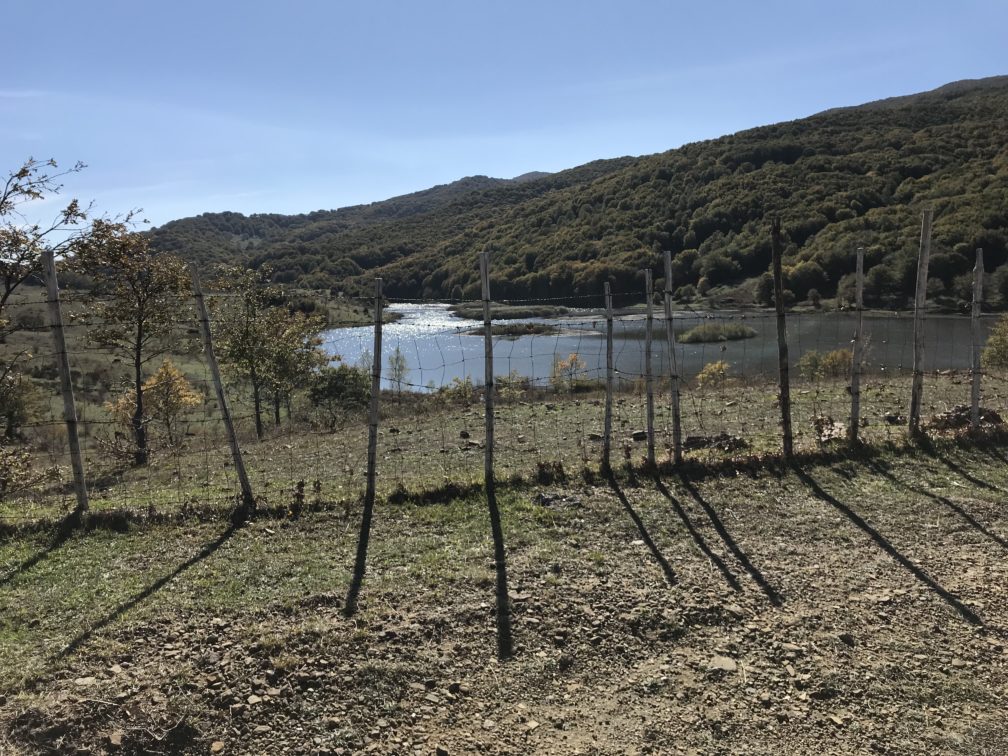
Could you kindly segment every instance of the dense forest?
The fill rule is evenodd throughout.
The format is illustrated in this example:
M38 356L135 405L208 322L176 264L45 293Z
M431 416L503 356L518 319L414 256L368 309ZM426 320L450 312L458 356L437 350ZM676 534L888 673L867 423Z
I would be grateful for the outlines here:
M205 265L223 261L258 267L269 264L276 282L355 293L370 290L372 277L381 275L391 296L465 299L478 297L477 252L489 244L493 252L492 288L496 298L567 297L598 293L607 279L617 291L640 290L645 266L662 273L661 252L673 252L673 289L681 300L714 294L740 303L769 301L766 273L770 262L768 218L780 216L786 236L785 265L789 299L850 298L856 247L866 247L866 303L899 308L913 291L922 208L933 205L935 215L928 295L951 302L968 298L975 248L983 247L990 284L988 300L998 306L1008 301L1008 76L953 83L930 92L828 111L808 118L756 128L653 155L602 160L554 174L532 173L511 180L477 177L368 205L294 216L217 213L174 221L151 231L154 248L174 252Z

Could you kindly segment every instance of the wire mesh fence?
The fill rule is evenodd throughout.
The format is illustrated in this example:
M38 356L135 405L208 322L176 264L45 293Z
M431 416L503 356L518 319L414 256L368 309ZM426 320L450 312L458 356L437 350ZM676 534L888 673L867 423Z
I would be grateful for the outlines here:
M128 350L112 348L95 337L106 324L100 298L71 290L62 294L67 346L92 509L164 514L228 510L240 495L236 474L191 298L179 296L166 329L145 345L139 370L148 405L141 420L150 454L145 464L136 464L135 388L138 369ZM607 355L606 319L601 295L575 300L536 299L494 307L493 338L497 478L552 481L599 465L602 453ZM481 303L389 300L382 350L381 415L377 456L377 495L474 488L482 483L484 444L484 345L482 321L463 318ZM652 358L657 462L672 461L672 375L679 376L683 446L687 458L701 461L775 452L781 448L775 315L761 311L673 312L671 351L661 307L654 308ZM254 493L261 505L298 511L316 506L357 506L366 485L368 420L365 405L311 400L309 373L288 391L259 392L224 364L226 391ZM72 510L75 496L44 290L29 289L5 307L0 359L5 390L18 391L20 416L7 418L0 525L55 520ZM851 343L859 316L855 311L805 311L787 313L793 424L797 451L845 442L850 414ZM904 438L913 353L911 312L864 312L860 436L867 444ZM646 318L643 291L614 293L612 463L642 464L647 450ZM972 349L969 316L934 314L926 319L924 425L931 433L959 429L968 421ZM331 319L319 343L328 360L368 374L373 355L372 301L343 298L337 311L353 318ZM983 376L982 407L1003 410L1008 392L1004 373L988 371ZM997 317L985 314L980 322L986 340ZM210 312L218 312L223 295L211 294ZM187 390L170 391L180 375Z

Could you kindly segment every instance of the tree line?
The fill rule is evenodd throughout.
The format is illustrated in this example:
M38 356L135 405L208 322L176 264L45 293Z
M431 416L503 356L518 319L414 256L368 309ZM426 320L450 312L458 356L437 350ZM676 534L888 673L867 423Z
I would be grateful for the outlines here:
M997 307L1008 306L1008 176L1008 78L999 77L878 104L832 111L790 122L766 126L648 156L599 161L567 171L519 182L480 177L371 205L297 216L213 214L175 221L152 231L154 247L205 260L227 260L255 267L271 265L275 282L360 293L369 291L374 276L381 275L391 296L455 299L478 299L477 253L489 244L495 251L491 288L499 298L576 297L598 294L607 280L615 291L640 291L644 267L659 270L664 249L674 253L671 287L681 301L712 297L740 304L766 304L765 276L771 259L764 218L782 218L787 297L797 302L830 299L849 303L856 248L866 248L866 299L873 307L906 307L913 291L921 208L935 207L930 293L953 309L968 300L968 276L975 248L983 248L992 283L988 302Z

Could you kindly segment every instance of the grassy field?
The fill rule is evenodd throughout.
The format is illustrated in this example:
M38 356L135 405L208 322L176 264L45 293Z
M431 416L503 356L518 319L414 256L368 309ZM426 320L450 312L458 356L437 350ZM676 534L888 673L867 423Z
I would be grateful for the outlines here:
M156 449L149 466L137 468L109 453L107 415L97 401L84 406L84 444L94 510L124 510L140 516L152 513L172 515L192 509L225 510L233 505L237 484L228 447L214 402L210 398L181 425L187 433L178 447ZM420 498L445 490L468 490L482 481L484 420L479 391L466 386L428 395L387 393L383 399L378 450L378 495ZM282 509L292 505L298 484L303 481L305 503L355 507L364 489L367 429L363 412L352 414L334 431L322 430L284 416L280 428L270 427L265 441L256 442L247 395L237 391L230 400L254 490L265 506ZM573 393L529 389L519 382L503 384L496 412L496 469L501 480L577 479L586 471L597 471L601 460L605 394L596 386ZM730 378L720 385L685 387L681 400L686 459L698 465L771 458L780 448L776 384L765 382L742 382ZM54 403L52 423L36 429L39 467L54 465L55 477L42 485L0 501L0 524L14 527L35 521L55 522L74 505L64 432ZM843 447L850 399L843 380L797 382L792 391L796 449L807 454ZM873 376L863 383L861 439L872 445L905 442L905 405L909 378ZM613 464L640 466L647 455L641 432L646 426L646 402L641 382L623 383L614 400ZM925 424L939 422L943 428L931 431L940 438L958 430L940 423L949 410L968 401L968 379L959 373L927 376L924 410ZM671 460L671 423L667 391L656 395L656 442L658 462ZM990 375L985 379L984 406L1003 409L1008 401L1008 385ZM199 383L205 396L211 396L207 384Z
M482 496L474 492L431 504L380 502L360 611L351 621L341 614L355 543L358 509L315 512L296 520L265 515L236 530L213 516L74 532L25 534L0 541L0 752L227 753L577 753L701 752L796 753L1002 753L1008 745L1002 714L1008 689L1008 517L1003 506L1008 485L1006 447L938 441L924 449L888 445L856 456L806 461L801 469L726 466L689 476L621 474L615 479L505 488L501 493L516 641L515 659L495 661L492 551Z

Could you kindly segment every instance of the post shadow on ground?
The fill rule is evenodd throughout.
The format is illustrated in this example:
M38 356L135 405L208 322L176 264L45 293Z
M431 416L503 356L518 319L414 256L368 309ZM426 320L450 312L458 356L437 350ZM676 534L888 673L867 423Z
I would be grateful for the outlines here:
M922 437L919 441L920 448L931 457L938 460L953 472L976 486L989 490L1004 492L1003 488L977 477L952 460L947 453L943 454L941 448L926 437Z
M974 612L962 603L960 599L941 585L921 568L892 545L888 540L848 506L826 491L809 475L795 465L793 469L798 478L818 498L845 516L853 524L872 539L876 545L912 574L916 578L948 604L966 621L977 626L983 626L983 620Z
M33 555L14 567L0 578L0 587L6 585L47 558L66 543L74 533L82 526L82 515L77 509L65 516L55 524L50 542Z
M129 610L152 596L174 579L187 570L210 556L232 537L241 525L233 520L224 532L212 541L206 544L195 554L166 575L160 578L129 599L120 604L69 642L65 648L56 656L62 658L76 651L96 633L109 625Z
M748 556L734 539L711 504L704 499L690 480L684 475L679 475L679 481L682 487L690 496L704 511L715 530L728 549L754 582L759 586L773 606L778 607L783 606L783 600L778 592L762 573L751 561Z
M723 559L712 550L701 533L697 530L679 501L674 497L659 477L655 476L655 481L657 489L670 503L686 529L700 550L719 570L731 589L736 592L741 592L742 588L736 576L725 563Z
M866 460L867 466L877 474L885 478L893 484L906 490L926 497L946 507L961 516L969 525L1004 549L1008 551L1008 540L990 530L976 519L966 509L947 498L922 487L916 486L895 476L887 465L878 460Z
M642 539L663 571L666 580L670 586L676 585L678 580L673 568L655 543L639 515L633 508L611 472L606 476L610 486L621 503L624 509L633 521L637 528Z

